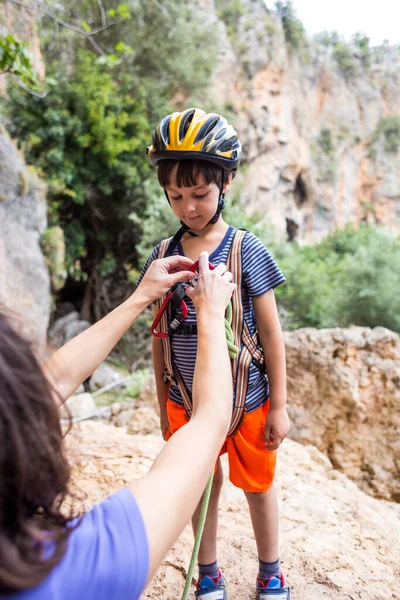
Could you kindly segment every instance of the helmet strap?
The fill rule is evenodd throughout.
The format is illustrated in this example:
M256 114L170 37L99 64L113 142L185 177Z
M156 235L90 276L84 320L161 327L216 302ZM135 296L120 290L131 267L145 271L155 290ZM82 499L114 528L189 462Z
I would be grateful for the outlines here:
M214 224L218 221L221 214L225 207L225 202L224 183L225 173L224 169L221 169L221 178L220 193L218 202L217 211L209 222L208 224Z

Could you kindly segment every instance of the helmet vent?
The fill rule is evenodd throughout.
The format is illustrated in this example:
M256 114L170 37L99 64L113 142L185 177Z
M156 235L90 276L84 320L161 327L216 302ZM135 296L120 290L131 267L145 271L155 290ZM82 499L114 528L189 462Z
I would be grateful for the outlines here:
M222 152L226 152L232 150L233 146L233 141L235 140L230 139L228 140L222 141L222 142L218 147L218 151Z
M227 131L226 128L223 128L216 134L215 139L216 140L218 140L225 135L226 131Z
M160 127L160 131L162 139L165 145L168 145L170 141L170 121L171 117L170 115L165 119L163 120Z
M204 139L216 126L219 122L221 117L217 116L213 116L208 119L200 129L198 132L194 141L194 144L196 144Z
M183 141L191 123L192 123L193 118L195 111L195 109L191 109L184 115L181 121L179 128L179 139L180 143Z

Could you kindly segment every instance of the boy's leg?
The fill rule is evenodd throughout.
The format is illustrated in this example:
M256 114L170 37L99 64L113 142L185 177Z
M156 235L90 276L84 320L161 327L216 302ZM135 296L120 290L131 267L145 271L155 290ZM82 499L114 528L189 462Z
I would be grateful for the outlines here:
M213 479L213 483L204 530L198 556L198 561L199 565L210 565L217 560L217 536L218 514L219 499L223 481L223 473L221 461L218 458L218 467ZM202 500L201 500L192 518L192 523L194 535L196 535L198 523L200 516Z
M279 535L278 512L278 505L276 489L274 485L268 491L263 493L251 492L245 492L249 507L254 532L256 541L259 559L264 562L268 563L272 563L278 560L279 554L279 546L278 539Z
M290 590L286 587L284 578L280 570L278 538L279 534L277 493L274 484L277 451L266 451L264 436L264 427L269 408L269 401L261 407L245 415L242 425L235 436L227 439L227 445L230 470L230 479L234 485L244 490L248 503L257 545L259 560L259 569L257 579L257 598L264 600L270 597L281 600L290 598Z

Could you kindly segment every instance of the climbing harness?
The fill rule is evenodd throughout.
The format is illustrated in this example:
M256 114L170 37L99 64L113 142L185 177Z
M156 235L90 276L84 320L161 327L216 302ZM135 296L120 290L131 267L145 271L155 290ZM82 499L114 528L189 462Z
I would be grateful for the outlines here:
M232 371L234 387L234 398L231 422L228 433L228 437L234 436L240 426L245 413L245 402L248 385L250 363L254 363L261 372L265 374L264 357L256 330L252 335L243 316L242 303L242 285L243 281L242 264L242 243L247 232L243 230L237 230L233 237L229 251L227 263L228 270L232 273L233 279L237 285L232 297L232 309L231 322L232 336L231 341L240 351L235 357L232 353ZM192 399L179 372L173 365L170 335L161 336L164 364L164 380L178 387L181 394L186 413L190 419L192 412ZM157 301L159 319L157 323L160 327L160 332L167 333L170 327L166 310L160 311L166 299L165 295ZM159 246L158 259L171 255L171 247L176 247L178 233L174 237L162 241ZM197 331L196 324L186 325L181 321L173 335L195 335ZM230 317L228 307L226 318Z

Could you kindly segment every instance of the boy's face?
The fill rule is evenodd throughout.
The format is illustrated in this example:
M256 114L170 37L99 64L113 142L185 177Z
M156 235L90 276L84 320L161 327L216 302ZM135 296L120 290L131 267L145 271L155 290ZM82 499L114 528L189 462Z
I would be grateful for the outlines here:
M219 186L215 183L207 184L200 173L195 186L191 187L178 187L176 183L176 176L177 166L172 170L169 184L165 188L169 198L174 214L192 230L199 231L205 227L214 215L217 209L220 192ZM224 187L224 192L228 191L230 183L229 181Z

